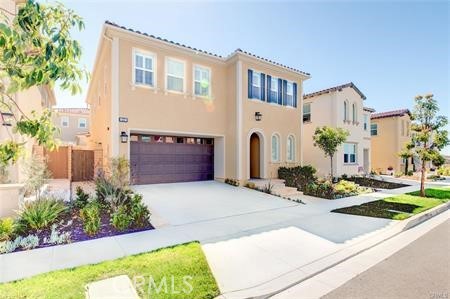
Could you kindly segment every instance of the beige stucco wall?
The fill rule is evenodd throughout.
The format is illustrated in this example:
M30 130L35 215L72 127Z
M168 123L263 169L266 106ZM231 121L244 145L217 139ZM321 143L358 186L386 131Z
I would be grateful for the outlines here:
M129 158L129 143L120 143L119 136L122 131L128 133L149 133L165 135L214 137L215 141L215 179L231 178L248 179L249 166L248 155L250 134L254 131L260 132L264 143L264 158L263 177L277 176L277 169L280 164L286 164L286 148L287 138L290 133L295 137L296 145L295 161L290 162L291 165L299 164L301 159L301 100L303 76L244 55L236 54L227 61L156 41L134 34L108 28L102 41L88 93L87 100L91 108L91 139L94 143L102 145L105 158L119 155ZM270 75L297 82L297 100L299 104L296 109L248 99L247 84L248 67ZM133 50L151 53L156 59L156 84L154 88L133 85ZM165 62L168 56L185 62L185 90L182 94L166 91L165 84L166 77ZM193 68L195 64L210 68L211 72L211 98L206 98L193 96ZM281 136L281 158L279 163L270 163L271 135L276 132ZM103 95L97 89L104 81L107 86L107 94ZM256 122L254 116L255 111L263 113L262 121ZM96 104L99 93L104 99L101 105ZM118 122L119 117L127 117L129 122ZM102 78L102 72L108 75Z
M357 148L356 163L348 164L344 164L344 156L343 145L339 147L338 151L335 155L333 160L334 176L340 176L344 174L353 175L360 173L360 167L364 167L364 149L369 150L369 164L366 168L370 170L370 113L363 110L364 101L356 91L352 88L347 87L337 92L333 92L305 99L304 104L311 103L311 122L304 123L304 143L303 152L305 165L309 164L315 167L319 176L325 176L330 174L330 159L326 158L322 150L314 146L312 137L316 128L322 126L339 127L347 130L350 134L347 139L346 143L357 143ZM344 121L344 100L349 103L348 116L349 121ZM356 102L357 114L357 121L353 123L352 116L352 104ZM367 130L364 130L364 114L368 115L368 123Z
M386 173L388 167L393 167L395 172L402 171L405 169L401 158L397 155L410 140L410 129L408 129L411 123L411 118L407 114L400 117L390 117L375 119L372 120L373 123L378 125L378 135L371 138L372 156L371 154L372 164L372 168L374 171ZM412 169L412 165L410 165L410 169Z

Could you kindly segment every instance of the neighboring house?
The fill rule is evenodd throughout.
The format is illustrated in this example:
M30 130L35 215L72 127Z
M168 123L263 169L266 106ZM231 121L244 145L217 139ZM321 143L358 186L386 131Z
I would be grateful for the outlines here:
M123 156L130 159L133 182L139 184L233 178L243 181L252 178L263 178L276 177L279 165L295 165L301 163L302 127L301 117L303 81L310 78L309 74L257 56L239 49L226 57L220 56L106 22L103 27L86 102L90 105L92 115L91 136L92 142L103 148L104 162L111 157Z
M33 155L42 155L43 151L42 147L36 145L33 139L27 138L12 132L13 121L6 111L0 109L2 116L0 119L0 143L13 139L18 142L26 142L23 153L23 155L18 162L8 168L8 177L11 182L20 182L24 180L25 176L23 172L25 161ZM31 115L31 111L35 111L38 115L42 113L45 108L50 108L57 103L52 89L47 86L42 86L38 87L33 87L25 91L19 92L12 96L25 115ZM2 0L0 3L0 11L11 21L14 17L17 11L17 6L26 1L15 0L17 1L7 0ZM15 111L17 116L21 115L19 111Z
M399 172L404 170L405 165L403 160L398 154L411 139L411 112L407 109L402 109L398 110L371 114L371 140L372 152L371 156L372 162L372 170L377 172L388 173L388 168L392 167L394 172ZM411 159L409 165L411 171L413 168L414 159Z
M303 133L304 137L303 142L303 160L304 164L309 164L315 167L319 176L324 176L329 175L331 169L329 158L326 158L324 152L313 144L313 136L317 127L326 126L336 128L340 127L346 130L350 133L346 141L339 149L333 159L334 176L340 176L344 174L351 175L355 175L359 173L369 172L371 168L370 153L371 149L370 136L370 113L374 111L373 109L364 107L365 95L352 83L342 85L304 95L303 110Z
M80 145L81 136L86 135L89 131L90 116L90 112L88 108L55 108L54 123L60 130L59 138L60 138L63 144L73 144Z

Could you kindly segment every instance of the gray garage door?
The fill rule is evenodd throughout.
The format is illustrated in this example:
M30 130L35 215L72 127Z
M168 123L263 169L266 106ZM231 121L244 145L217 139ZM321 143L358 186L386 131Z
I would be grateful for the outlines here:
M165 183L210 180L214 179L214 150L213 139L188 137L141 135L131 135L131 141L130 150L131 176L133 184L144 184Z

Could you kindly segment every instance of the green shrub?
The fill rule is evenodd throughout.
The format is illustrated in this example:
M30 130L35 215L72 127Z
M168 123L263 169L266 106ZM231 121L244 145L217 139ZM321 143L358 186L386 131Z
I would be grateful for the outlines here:
M409 176L413 176L414 174L415 173L411 170L409 170L406 175Z
M399 177L403 176L403 172L398 171L394 173L394 177Z
M135 227L143 227L148 224L150 217L150 213L148 209L144 203L142 201L142 195L140 194L134 194L134 195L130 204L130 213L132 220L132 222Z
M83 228L86 234L92 236L97 234L100 228L101 223L100 216L100 207L99 203L94 201L87 204L84 208L80 210L80 217L83 221Z
M3 218L5 219L0 219L0 242L10 240L13 235L14 231L14 222L12 218Z
M353 182L348 181L344 180L340 180L339 182L334 185L334 189L336 193L343 194L353 193L357 192L358 189L358 185Z
M450 166L442 166L438 168L437 173L438 175L445 176L450 176Z
M280 167L278 170L278 178L285 180L285 185L289 187L295 187L301 191L305 190L309 184L313 183L318 179L315 177L316 169L308 164L307 166L287 167Z
M117 208L111 215L111 223L117 230L122 231L127 229L131 226L133 219L125 205L122 205Z
M83 189L79 186L76 189L76 194L75 201L74 203L77 208L81 209L85 207L89 200L89 194L85 193Z
M307 195L324 198L330 199L334 199L334 190L332 182L327 180L328 181L318 181L311 183L307 185L304 191L304 194Z
M225 181L225 183L233 186L239 186L240 184L238 180L234 179L226 178Z
M25 203L18 213L17 226L18 231L23 233L28 230L41 230L50 227L50 225L54 223L61 214L65 212L67 208L63 201L52 197L42 197L38 199L33 201L29 201Z

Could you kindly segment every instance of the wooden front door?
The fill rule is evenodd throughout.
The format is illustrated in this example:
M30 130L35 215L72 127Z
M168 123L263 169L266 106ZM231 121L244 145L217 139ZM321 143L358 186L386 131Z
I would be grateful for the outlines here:
M72 181L88 181L93 180L94 176L94 151L90 150L72 150Z
M259 178L261 177L260 172L260 140L257 134L253 133L251 136L250 141L250 178Z

